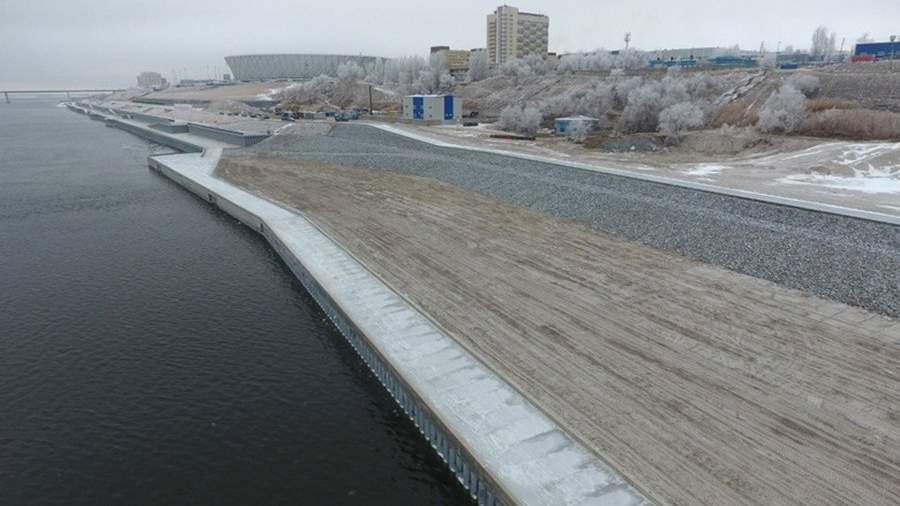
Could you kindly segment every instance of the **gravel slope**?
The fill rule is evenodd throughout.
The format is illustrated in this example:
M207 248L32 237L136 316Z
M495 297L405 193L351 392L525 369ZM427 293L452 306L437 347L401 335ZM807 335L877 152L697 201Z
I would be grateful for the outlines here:
M338 125L327 135L308 135L276 138L249 149L296 158L431 177L517 205L582 223L599 231L774 282L819 296L900 318L900 227L812 212L697 191L507 157L433 146L362 125Z

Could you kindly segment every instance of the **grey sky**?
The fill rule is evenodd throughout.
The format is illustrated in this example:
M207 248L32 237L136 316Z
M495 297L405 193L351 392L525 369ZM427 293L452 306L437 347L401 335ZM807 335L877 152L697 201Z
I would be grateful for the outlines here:
M447 44L461 49L485 46L485 17L500 1L460 0L429 2L408 0L354 1L243 0L0 0L0 89L100 85L128 86L140 70L156 70L169 77L174 69L183 77L204 77L218 67L218 73L227 72L223 57L229 54L269 52L325 52L390 56L426 53L430 45ZM561 0L552 2L529 0L509 2L523 10L550 15L550 50L562 52L621 47L623 32L632 31L632 45L642 49L740 44L742 48L757 49L761 41L774 50L776 44L808 47L813 29L824 24L851 44L865 31L880 41L892 33L900 33L900 0L758 0L754 1L664 0Z

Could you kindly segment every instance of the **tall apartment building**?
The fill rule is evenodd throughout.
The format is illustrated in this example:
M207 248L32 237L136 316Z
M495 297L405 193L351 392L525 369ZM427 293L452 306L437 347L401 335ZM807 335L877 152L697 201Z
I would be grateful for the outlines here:
M496 65L531 54L538 54L545 58L548 51L548 38L549 18L544 15L522 12L515 7L503 5L487 16L487 47L491 64Z

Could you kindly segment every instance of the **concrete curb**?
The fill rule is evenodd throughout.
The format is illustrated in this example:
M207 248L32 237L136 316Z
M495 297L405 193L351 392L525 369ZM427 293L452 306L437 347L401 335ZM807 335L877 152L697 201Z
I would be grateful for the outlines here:
M661 176L642 174L624 170L556 159L548 157L497 149L455 144L439 140L423 135L413 133L387 125L367 122L361 124L434 146L485 153L562 166L672 186L783 206L894 225L900 225L900 217L888 214L799 199L687 181Z

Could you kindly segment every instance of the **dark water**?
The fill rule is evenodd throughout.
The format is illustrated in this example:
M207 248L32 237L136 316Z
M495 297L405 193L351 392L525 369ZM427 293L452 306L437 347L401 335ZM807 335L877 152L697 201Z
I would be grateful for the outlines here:
M0 104L0 505L65 504L466 504L460 488L285 267L260 237L146 168L147 143L56 106L54 101L17 99L10 105Z

